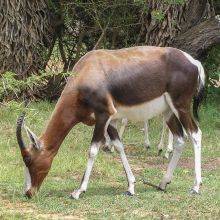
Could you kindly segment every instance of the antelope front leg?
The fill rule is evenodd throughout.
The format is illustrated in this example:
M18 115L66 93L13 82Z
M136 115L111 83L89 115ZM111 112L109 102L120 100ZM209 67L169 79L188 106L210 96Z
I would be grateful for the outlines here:
M102 142L97 142L99 143L93 143L90 148L89 154L89 158L87 164L86 170L83 176L79 189L75 190L71 193L71 197L75 199L78 199L81 193L86 191L87 189L88 184L90 175L93 167L94 162L99 150L101 143Z
M118 152L119 152L121 160L122 160L123 166L125 170L127 176L128 182L128 189L126 193L128 195L134 195L135 191L134 193L134 188L135 178L132 172L129 164L125 153L124 151L124 147L122 143L118 140L114 140L116 141L113 141L113 144Z
M78 199L81 193L86 191L88 185L89 179L93 166L95 159L98 153L100 147L104 142L105 138L104 133L105 135L105 128L109 122L108 120L110 119L108 115L104 114L97 114L96 117L96 123L93 135L92 142L89 153L89 157L86 170L83 176L79 189L75 190L71 193L71 197L75 199Z
M126 195L133 196L135 192L134 191L135 178L133 174L127 159L126 155L124 151L124 147L122 143L121 142L116 129L111 125L109 125L108 129L108 133L112 141L112 143L115 147L115 148L120 155L120 156L124 169L125 170L128 182L128 190L126 191Z

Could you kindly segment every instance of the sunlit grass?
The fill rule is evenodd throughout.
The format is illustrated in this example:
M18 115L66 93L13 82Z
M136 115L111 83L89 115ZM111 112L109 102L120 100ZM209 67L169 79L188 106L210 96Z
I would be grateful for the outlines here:
M70 133L62 145L53 163L52 168L39 193L35 198L28 200L22 194L23 180L23 164L15 137L15 125L18 111L3 106L0 110L0 166L0 217L7 219L39 218L62 217L72 215L76 218L90 218L94 219L101 218L124 218L128 219L139 218L149 219L170 218L218 218L220 203L220 180L219 176L220 154L220 109L218 103L213 101L201 108L201 128L203 132L203 146L202 150L203 160L203 184L200 196L189 196L188 191L193 182L193 149L188 140L180 163L181 165L176 171L172 182L167 189L167 193L158 192L153 189L142 184L142 179L147 179L157 184L161 179L167 165L167 161L161 157L157 157L157 151L156 147L158 143L162 124L160 118L150 121L150 130L151 150L147 152L143 147L143 139L142 124L130 124L126 131L123 142L125 143L128 158L137 180L136 187L136 196L129 197L122 195L127 186L126 178L117 153L108 154L101 150L95 163L88 190L78 201L69 199L70 192L78 186L85 168L87 159L87 152L93 129L82 125L77 125ZM26 122L37 134L41 132L55 105L45 102L40 102L30 105L31 110L27 117Z

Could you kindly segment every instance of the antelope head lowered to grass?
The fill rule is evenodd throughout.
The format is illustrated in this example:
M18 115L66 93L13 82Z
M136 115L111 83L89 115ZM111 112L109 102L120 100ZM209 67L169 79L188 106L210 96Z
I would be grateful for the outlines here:
M92 51L86 54L75 66L73 71L79 73L76 78L70 77L57 103L54 111L45 130L39 138L28 128L26 128L32 144L28 147L24 144L21 133L21 129L24 118L24 114L18 119L17 130L17 138L25 165L26 174L25 175L26 186L25 191L26 195L30 197L37 191L48 173L54 157L57 153L60 146L65 137L73 126L81 122L88 125L95 125L94 131L89 152L89 157L86 170L83 176L80 187L71 194L73 198L78 199L81 193L86 191L89 179L95 159L101 145L105 143L105 138L108 134L115 148L119 153L127 176L128 184L127 194L132 196L135 192L134 187L135 179L125 154L123 145L120 140L118 133L114 125L115 120L122 118L129 118L127 120L144 121L160 114L166 115L166 122L174 136L174 150L165 175L157 188L165 191L167 184L171 182L172 176L179 159L184 146L184 141L187 133L191 139L194 147L195 157L195 181L191 193L198 193L201 182L201 132L197 124L192 117L190 108L192 100L194 97L193 109L194 115L198 117L197 112L201 98L205 80L204 70L200 62L195 60L189 55L175 48L168 48L142 46L117 50L102 50Z

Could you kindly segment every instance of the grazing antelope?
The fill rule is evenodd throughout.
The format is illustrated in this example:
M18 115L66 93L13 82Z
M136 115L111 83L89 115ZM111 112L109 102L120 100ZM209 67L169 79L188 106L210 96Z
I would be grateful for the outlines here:
M163 113L166 117L166 122L174 136L174 150L165 175L157 188L163 191L170 182L184 146L185 134L189 135L193 143L195 155L195 180L191 193L198 193L201 182L201 139L202 133L192 117L190 109L191 102L194 96L194 113L197 117L197 111L201 98L205 80L204 71L200 62L195 60L189 55L177 49L156 47L141 46L117 50L103 50L91 51L81 58L74 68L74 72L79 73L76 78L70 77L57 103L54 111L45 130L39 138L28 128L26 129L31 141L31 145L27 148L22 138L21 129L24 119L24 114L19 117L17 124L17 139L25 165L25 192L28 197L32 197L39 188L50 169L54 157L57 153L62 142L72 127L81 122L90 126L95 125L94 131L90 147L88 163L79 188L72 192L71 196L77 200L81 193L86 191L89 179L95 159L98 153L100 146L105 143L105 138L107 133L120 156L125 170L128 182L128 188L127 195L134 195L134 190L135 178L132 172L117 131L115 127L115 120L125 118L136 121L143 121Z

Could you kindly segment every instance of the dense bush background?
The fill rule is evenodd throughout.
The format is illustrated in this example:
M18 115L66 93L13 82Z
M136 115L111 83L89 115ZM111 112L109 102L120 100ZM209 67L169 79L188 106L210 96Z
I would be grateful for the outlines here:
M184 50L204 62L208 78L207 91L211 94L217 94L219 85L220 48L220 24L218 15L220 6L218 0L203 0L199 1L189 0L165 0L161 1L155 0L111 0L91 0L87 1L81 0L72 1L44 0L37 1L17 0L17 7L13 6L8 0L1 0L0 5L0 97L0 101L9 100L20 97L37 98L52 100L57 99L65 84L66 76L70 74L75 63L88 51L101 48L114 49L139 45L173 46Z

